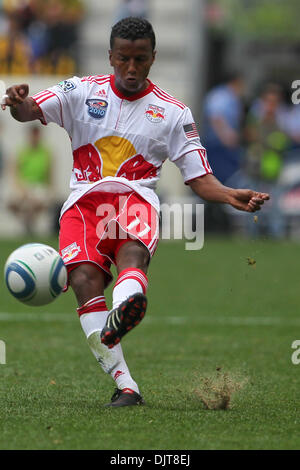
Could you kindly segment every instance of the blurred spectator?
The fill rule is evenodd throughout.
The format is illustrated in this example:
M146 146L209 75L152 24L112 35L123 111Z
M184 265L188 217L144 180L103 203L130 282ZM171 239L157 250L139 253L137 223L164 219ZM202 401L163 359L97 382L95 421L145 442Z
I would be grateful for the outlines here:
M1 187L0 194L0 200L2 200L3 192L3 185L2 181L4 165L4 152L2 142L2 138L1 138L0 139L0 183ZM2 133L2 125L0 121L0 138Z
M244 81L242 76L236 72L228 76L227 82L212 89L206 96L204 100L204 118L203 143L207 150L210 164L216 177L223 183L236 171L239 169L241 157L240 134L243 116L243 107L241 98L244 91Z
M7 21L7 33L0 38L0 72L5 73L44 73L71 74L75 72L78 59L78 32L83 13L82 0L48 0L47 3L40 0L3 0L3 8Z
M269 192L271 196L270 204L264 214L263 221L267 234L275 238L282 238L285 234L285 219L284 215L280 209L279 202L283 189L279 182L279 178L282 170L284 158L287 151L290 147L291 142L287 134L283 129L286 113L286 108L283 101L283 93L280 87L274 84L267 84L264 89L260 97L252 106L246 119L245 136L247 147L244 170L246 174L249 185L259 191L264 187L264 191ZM255 224L251 223L248 227L252 235L258 234L262 224Z
M132 16L135 17L145 18L148 19L149 17L149 0L121 0L121 2L118 8L116 17L115 22L117 22L124 18Z
M286 113L284 121L282 125L282 127L287 133L291 139L292 141L292 147L295 148L299 149L300 145L300 105L298 104L292 104L288 109Z
M43 13L40 17L44 17L44 20L47 27L48 49L47 52L54 73L58 72L60 61L68 59L67 57L71 58L75 61L78 61L78 38L79 26L83 16L83 7L80 0L48 0L46 8L43 8Z
M9 209L19 218L27 234L34 234L36 221L39 215L43 212L48 212L51 207L51 185L52 179L51 156L50 152L46 145L41 141L41 132L38 126L30 127L28 138L28 144L19 150L16 157L16 164L13 170L13 174L15 185L13 198L8 205Z
M240 137L243 118L243 109L242 96L244 92L244 79L240 74L235 72L228 75L226 82L213 88L206 96L204 100L204 109L202 141L207 151L209 161L215 176L224 184L240 168L241 162L241 153ZM231 221L228 213L224 211L223 206L219 204L205 203L205 224L207 231L218 231L229 232L231 229Z

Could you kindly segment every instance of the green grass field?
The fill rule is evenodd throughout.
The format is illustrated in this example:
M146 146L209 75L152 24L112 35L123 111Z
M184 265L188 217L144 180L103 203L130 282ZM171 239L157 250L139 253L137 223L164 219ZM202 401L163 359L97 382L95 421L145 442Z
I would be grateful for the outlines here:
M29 308L13 299L1 282L0 339L6 342L7 363L1 365L0 449L183 449L300 449L300 413L299 409L300 367L291 362L292 342L300 337L299 300L300 266L298 260L299 243L210 239L201 251L185 251L183 243L161 243L150 267L149 308L142 324L124 338L122 344L129 367L147 403L145 407L107 409L102 406L109 401L114 388L112 379L104 374L89 350L75 311L76 305L71 292L61 295L53 304L40 308ZM215 380L224 373L233 381L245 381L245 385L233 395L229 410L206 410L199 396L206 376ZM2 267L9 253L25 241L0 241ZM255 259L256 264L248 264L247 258ZM56 240L46 240L55 247ZM110 289L107 298L110 306Z

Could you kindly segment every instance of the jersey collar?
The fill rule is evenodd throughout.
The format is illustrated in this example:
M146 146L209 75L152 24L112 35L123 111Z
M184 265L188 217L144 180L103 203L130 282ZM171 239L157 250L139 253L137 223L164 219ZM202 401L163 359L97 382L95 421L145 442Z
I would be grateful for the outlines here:
M145 96L153 91L154 85L149 79L147 79L148 85L148 87L144 90L135 94L130 96L130 97L124 95L119 91L115 85L115 77L114 75L110 75L110 84L113 91L119 98L130 101L134 101L139 99Z

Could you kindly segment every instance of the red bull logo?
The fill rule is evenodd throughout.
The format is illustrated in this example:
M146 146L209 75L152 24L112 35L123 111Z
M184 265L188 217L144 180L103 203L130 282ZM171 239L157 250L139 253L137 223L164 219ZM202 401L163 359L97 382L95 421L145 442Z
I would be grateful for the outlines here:
M81 250L80 246L78 246L76 242L75 242L63 249L61 253L64 263L66 263L70 261L78 255L78 254Z
M146 111L145 110L145 114L148 120L153 123L157 123L162 122L165 118L165 109L161 107L154 105L149 105Z

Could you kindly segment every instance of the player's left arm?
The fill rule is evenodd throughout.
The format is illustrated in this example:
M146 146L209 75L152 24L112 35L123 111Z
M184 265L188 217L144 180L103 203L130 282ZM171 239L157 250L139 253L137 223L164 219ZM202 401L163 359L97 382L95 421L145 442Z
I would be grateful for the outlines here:
M191 188L198 196L207 201L222 203L226 203L239 210L249 212L254 212L260 210L265 201L270 200L269 194L258 192L248 189L234 189L223 185L216 177L211 174L207 174L188 182L188 183Z

